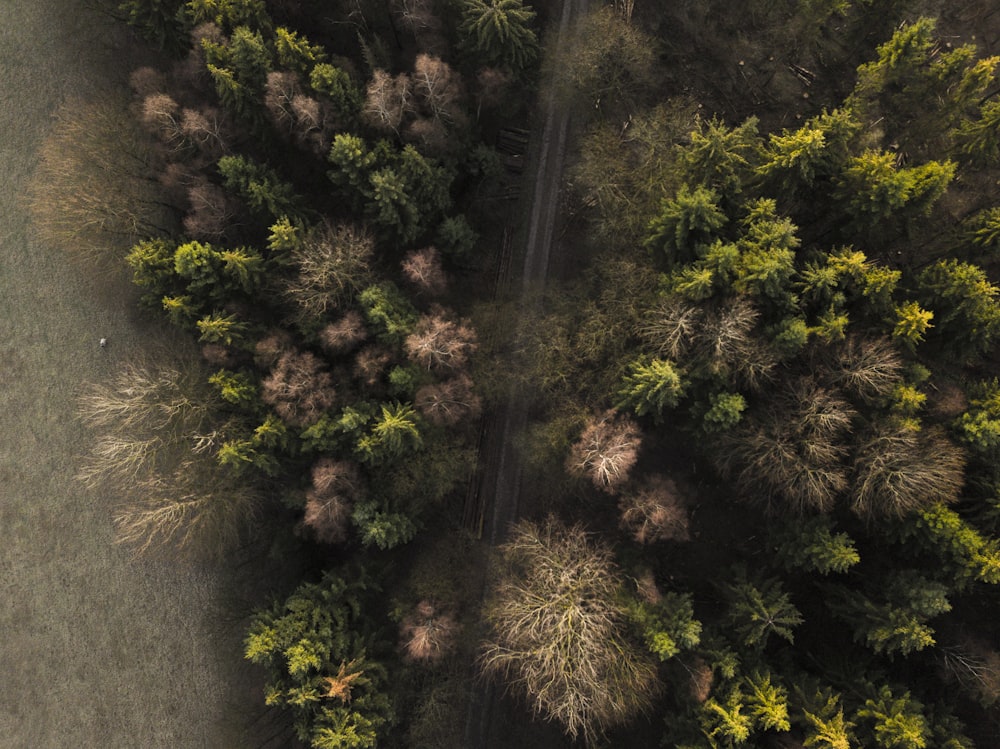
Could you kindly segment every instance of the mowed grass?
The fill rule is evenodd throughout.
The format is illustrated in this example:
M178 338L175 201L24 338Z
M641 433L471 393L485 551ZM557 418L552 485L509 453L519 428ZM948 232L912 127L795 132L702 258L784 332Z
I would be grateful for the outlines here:
M138 561L114 544L109 510L115 499L88 492L72 477L88 439L75 418L76 398L83 383L108 377L120 360L145 349L162 334L136 314L132 292L122 278L88 277L85 268L34 239L20 200L35 163L35 151L49 129L51 112L68 94L77 94L125 69L110 46L115 31L86 9L83 0L2 0L0 8L0 334L0 749L112 748L134 749L254 746L246 731L244 708L254 699L240 664L240 624L218 603L235 584L234 573L217 568L159 560ZM111 341L105 351L97 343L103 335Z

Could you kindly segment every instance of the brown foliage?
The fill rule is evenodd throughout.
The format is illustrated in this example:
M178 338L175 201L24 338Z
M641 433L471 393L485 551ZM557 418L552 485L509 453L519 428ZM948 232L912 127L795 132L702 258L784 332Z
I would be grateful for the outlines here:
M404 618L400 626L400 640L405 659L417 661L433 661L439 659L453 648L457 625L452 615L441 610L429 601L423 600L418 603L414 611Z
M612 409L590 420L579 438L572 446L566 464L568 472L573 476L586 476L597 489L614 494L627 482L631 470L638 458L642 435L638 425L634 420Z
M272 406L280 418L293 426L305 426L313 423L336 402L332 376L320 359L310 352L288 351L280 355L270 374L261 382L261 396L264 402Z
M631 532L635 541L642 544L671 540L686 541L690 539L688 514L681 496L674 481L666 476L657 474L648 477L643 486L638 492L626 495L618 502L621 513L620 523L623 528Z
M658 688L655 667L648 654L634 647L625 637L625 616L617 601L621 580L609 548L591 542L581 526L565 527L551 519L540 526L524 520L513 527L509 540L500 547L501 563L498 579L485 611L491 634L485 643L479 660L485 674L504 678L509 688L527 699L535 713L561 724L567 735L593 741L611 727L628 721L638 712L645 709Z
M281 329L275 329L270 331L263 337L256 342L254 349L254 360L257 366L262 369L270 369L274 367L281 355L292 349L293 341L288 331Z
M453 426L478 418L482 409L481 398L474 392L472 379L463 373L439 383L426 385L417 390L414 404L418 411L433 424L441 426Z
M310 529L319 541L326 543L339 543L346 538L352 505L363 493L362 477L356 465L347 461L339 461L328 457L317 460L312 469L312 486L307 494L303 524Z
M308 232L301 244L292 251L292 259L298 271L285 285L285 294L297 309L297 318L301 323L320 320L332 311L338 309L351 300L357 292L368 284L371 278L371 264L374 252L374 239L366 230L347 224L335 225L324 222Z
M737 429L721 434L715 451L717 464L724 475L733 478L746 496L778 511L790 509L795 512L829 511L849 485L847 468L844 462L847 452L845 440L856 414L850 403L837 393L819 385L812 378L804 377L778 387L775 396L752 414Z
M193 239L205 241L217 241L224 238L238 212L238 205L229 194L220 187L210 182L204 177L198 177L195 183L187 191L189 209L183 220L183 224L186 234Z
M821 370L824 379L834 386L841 388L849 394L868 400L887 397L900 382L903 364L896 348L888 338L852 336L844 340L842 344L833 348L824 347L826 354L817 368Z
M367 122L374 127L384 132L392 132L398 135L404 119L412 112L412 84L408 75L401 73L394 77L384 70L376 69L366 89L366 96L362 113Z
M76 253L98 258L106 257L109 250L128 247L141 237L165 235L176 229L174 214L165 204L168 190L152 177L160 169L159 150L152 138L144 132L124 101L115 97L98 95L82 99L70 99L57 110L55 125L39 150L39 163L28 187L26 202L35 228L46 243Z
M384 346L378 345L371 345L362 349L355 358L354 375L360 382L372 388L381 380L393 358L392 352Z
M442 307L434 307L429 314L422 316L404 343L407 356L418 365L432 371L455 370L465 366L469 358L478 348L476 332L468 320L456 320Z
M341 662L336 675L331 677L324 677L324 681L328 690L320 696L326 698L338 699L343 703L349 703L351 699L352 683L363 675L363 670L356 670L359 661L353 660L349 662Z
M750 300L741 296L726 300L715 307L689 302L679 297L669 297L645 316L640 333L656 354L672 360L689 362L688 367L703 366L712 374L731 378L743 386L757 390L772 380L777 361L775 355L768 344L753 334L760 314Z
M858 451L852 485L851 508L854 513L866 520L888 517L901 517L911 512L940 502L949 503L956 500L964 482L965 457L963 451L948 439L942 430L934 428L920 429L909 424L890 422L875 425Z
M405 277L420 291L432 296L437 296L445 292L447 285L447 278L442 266L440 254L435 247L427 247L421 249L413 250L407 254L402 263L402 270Z
M320 344L327 353L336 355L351 351L369 337L362 315L356 310L350 310L335 322L331 323L323 328L319 334Z
M461 76L445 62L436 57L426 54L420 54L416 57L412 79L413 89L424 111L432 118L453 127L463 125L465 121L465 115L461 108L464 93Z

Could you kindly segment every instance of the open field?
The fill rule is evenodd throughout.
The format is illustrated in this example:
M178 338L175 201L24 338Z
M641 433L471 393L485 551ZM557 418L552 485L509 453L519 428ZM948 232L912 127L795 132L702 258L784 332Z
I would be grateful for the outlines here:
M4 178L0 183L0 381L3 405L0 411L0 629L0 745L3 749L74 747L214 748L248 746L233 706L247 698L238 692L240 630L217 604L232 581L229 572L156 562L133 562L127 551L114 545L108 509L112 499L88 493L72 478L86 436L73 415L80 385L109 376L117 362L158 338L158 331L137 318L130 289L123 279L92 278L58 251L33 241L27 217L19 202L35 162L35 151L50 126L50 113L66 95L86 92L89 86L125 70L114 61L113 32L75 0L7 0L0 5L0 151ZM111 342L105 351L97 345L103 335Z

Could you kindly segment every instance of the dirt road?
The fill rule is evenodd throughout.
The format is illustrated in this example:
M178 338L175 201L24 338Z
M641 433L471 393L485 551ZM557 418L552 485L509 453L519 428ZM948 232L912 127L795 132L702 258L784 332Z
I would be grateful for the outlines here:
M518 316L508 322L517 331L536 313L547 280L551 255L559 248L553 244L560 205L560 197L570 116L569 110L559 104L557 81L551 79L543 82L535 119L542 127L532 132L533 177L527 228L522 234L525 243L515 257L523 257L523 272L521 278L521 296L523 304L516 306ZM522 391L512 387L505 405L496 416L484 442L480 495L485 507L481 537L493 546L502 541L507 529L519 514L522 485L522 466L517 447L518 436L526 429L529 404ZM510 725L502 726L497 717L502 710L500 690L493 684L480 683L471 697L464 746L468 749L498 749L519 738L509 735ZM587 11L587 0L563 0L556 44L566 43L572 25Z

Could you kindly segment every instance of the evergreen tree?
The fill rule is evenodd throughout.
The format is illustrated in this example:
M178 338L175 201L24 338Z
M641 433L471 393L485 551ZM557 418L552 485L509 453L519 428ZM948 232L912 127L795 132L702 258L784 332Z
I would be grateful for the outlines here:
M367 658L373 643L364 633L371 628L362 617L363 600L370 585L363 575L327 572L319 583L303 583L289 598L255 614L247 631L244 654L246 659L269 668L269 683L266 688L265 703L291 710L297 737L313 748L372 749L378 745L380 733L391 723L392 711L385 689L387 673L382 665Z
M761 672L755 671L743 680L746 693L746 704L750 716L759 730L785 732L790 730L787 689L779 684L772 683L772 674L768 672Z
M766 578L759 581L752 581L746 577L745 571L738 571L735 580L725 586L724 591L728 603L727 618L744 645L763 650L772 634L790 643L794 642L794 628L802 623L803 619L797 608L792 604L777 578Z
M651 249L665 252L669 263L682 263L696 258L700 246L707 245L727 222L727 218L718 206L718 195L713 191L704 187L690 188L683 184L673 198L663 202L659 215L650 222L645 245Z
M480 65L500 65L508 67L516 75L520 75L536 60L538 44L536 34L532 26L535 16L534 10L520 0L463 0L460 30L463 39Z
M823 575L845 572L860 561L860 557L852 539L845 532L833 533L834 523L826 514L790 522L777 536L778 545L777 554L787 568L819 573Z
M674 407L684 392L685 384L682 379L682 372L669 360L657 358L644 357L631 363L622 388L619 393L620 400L615 408L629 408L640 416L649 414L660 420L664 409Z
M918 300L922 307L933 312L935 321L933 337L942 347L968 358L989 351L1000 329L1000 304L997 299L999 291L989 280L984 270L978 266L952 259L938 261L921 272L918 278Z
M648 649L662 661L669 660L683 651L692 649L699 644L702 627L700 622L694 618L694 611L690 595L668 592L654 602L641 601L633 603L628 609L628 616L639 629Z
M828 603L830 609L852 627L856 640L862 641L876 653L890 655L907 655L935 644L934 631L926 622L933 617L949 611L951 606L947 598L947 588L942 584L927 579L914 570L903 570L891 574L884 587L882 600L876 600L855 590L838 586L829 588Z
M930 728L924 715L922 704L911 697L908 691L897 697L888 686L881 686L874 695L866 700L863 708L857 711L858 718L863 721L871 721L871 729L876 745L884 749L924 749L929 746Z

